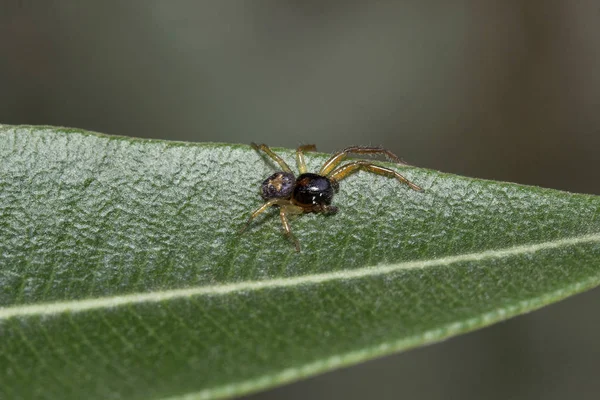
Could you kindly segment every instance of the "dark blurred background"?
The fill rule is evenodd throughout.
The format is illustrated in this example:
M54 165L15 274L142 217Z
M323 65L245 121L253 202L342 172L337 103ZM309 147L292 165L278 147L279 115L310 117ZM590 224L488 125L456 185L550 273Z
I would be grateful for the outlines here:
M0 123L60 125L122 135L192 141L264 142L273 146L294 147L301 143L317 143L321 151L331 152L351 144L384 145L415 165L476 177L510 181L600 195L598 164L600 144L600 4L599 0L491 1L484 0L367 2L271 1L31 1L0 0ZM597 399L600 392L600 293L597 289L528 315L441 343L358 365L252 396L253 400L285 398L348 399L452 399Z

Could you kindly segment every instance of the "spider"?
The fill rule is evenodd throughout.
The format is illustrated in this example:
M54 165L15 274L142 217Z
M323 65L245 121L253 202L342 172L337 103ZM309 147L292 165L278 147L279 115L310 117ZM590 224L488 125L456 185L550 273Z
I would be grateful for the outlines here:
M282 170L275 173L264 180L261 186L261 196L266 202L253 212L240 232L244 231L255 218L273 206L278 206L280 218L286 236L294 242L296 251L300 252L300 243L291 231L288 215L310 213L335 214L339 209L331 204L334 195L339 189L339 181L360 170L394 178L416 191L423 189L392 169L377 165L365 160L356 160L340 165L350 154L380 154L397 163L405 165L395 154L383 148L354 146L348 147L334 154L323 164L318 173L309 173L305 162L304 153L310 151L316 151L316 146L312 144L299 146L296 151L296 162L300 175L296 177L286 162L266 145L251 143L252 147L258 152L262 151L280 166Z

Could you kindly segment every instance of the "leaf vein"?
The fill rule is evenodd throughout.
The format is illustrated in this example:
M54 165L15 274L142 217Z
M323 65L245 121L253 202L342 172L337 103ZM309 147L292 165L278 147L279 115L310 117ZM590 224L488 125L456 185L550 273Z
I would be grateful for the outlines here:
M280 278L197 287L108 297L41 304L22 305L0 308L0 321L16 317L22 317L36 315L52 315L67 312L78 312L96 309L109 308L133 304L167 301L173 299L200 296L215 296L233 293L248 292L272 288L280 288L312 285L332 281L358 279L366 277L382 275L408 269L421 269L431 267L441 267L461 262L470 262L505 258L588 243L600 243L600 232L587 235L533 244L523 245L500 249L488 250L479 252L427 260L408 261L396 264L375 266L287 278Z

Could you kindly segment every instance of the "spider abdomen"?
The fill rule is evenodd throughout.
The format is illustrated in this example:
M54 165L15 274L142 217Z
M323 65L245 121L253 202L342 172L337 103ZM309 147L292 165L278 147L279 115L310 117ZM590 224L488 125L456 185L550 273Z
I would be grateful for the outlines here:
M265 200L276 199L289 199L292 194L296 180L293 174L286 172L277 172L269 177L262 183L261 190L261 195Z
M297 177L295 186L293 191L292 198L295 204L305 207L319 205L330 205L337 187L337 182L334 182L324 176L312 173L304 173Z

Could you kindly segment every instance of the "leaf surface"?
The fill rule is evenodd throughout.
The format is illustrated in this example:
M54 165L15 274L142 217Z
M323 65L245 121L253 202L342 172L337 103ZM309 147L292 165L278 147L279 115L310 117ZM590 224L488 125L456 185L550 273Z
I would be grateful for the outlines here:
M597 285L600 281L600 197L461 177L423 169L391 166L425 189L417 193L391 179L361 172L343 181L334 201L341 211L332 216L310 214L297 217L290 223L304 250L298 254L282 234L276 209L259 219L243 235L238 233L251 211L263 203L257 191L263 179L274 171L274 166L246 145L198 144L114 137L65 128L0 126L0 398L97 399L213 398L239 395L469 331L542 306ZM310 152L307 157L311 171L317 170L328 155ZM293 166L293 151L276 149Z

